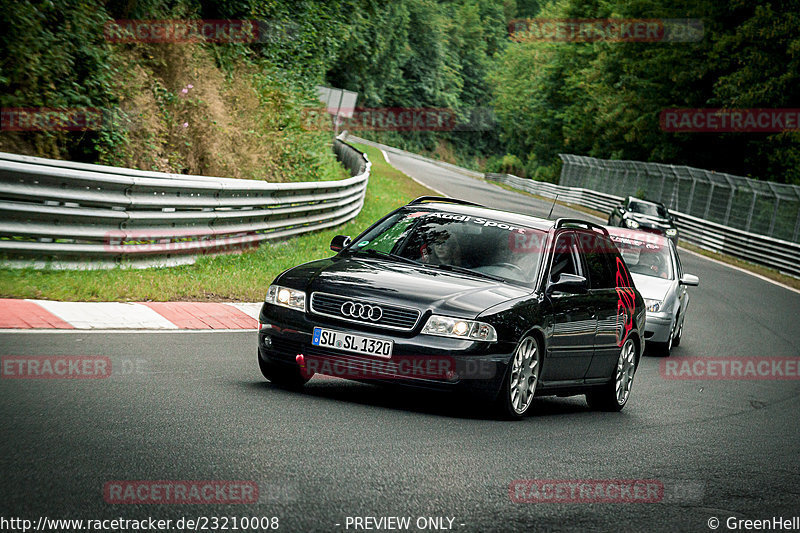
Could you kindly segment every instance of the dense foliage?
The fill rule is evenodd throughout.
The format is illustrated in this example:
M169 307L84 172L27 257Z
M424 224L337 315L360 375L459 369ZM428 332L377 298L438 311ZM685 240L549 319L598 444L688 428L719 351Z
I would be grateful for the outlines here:
M508 151L521 157L536 176L553 180L557 172L557 154L564 152L607 158L652 161L682 164L781 181L800 182L800 133L672 133L661 130L658 115L665 108L800 108L800 1L778 0L769 2L698 0L648 0L626 1L592 0L561 0L546 4L538 16L558 18L694 18L703 20L704 34L699 42L652 43L646 42L545 43L521 42L510 45L497 59L490 78L503 129L503 138Z
M135 127L83 132L0 133L0 149L147 168L283 179L319 178L330 174L329 133L304 130L303 114L316 103L314 86L321 84L357 91L361 108L449 109L470 126L464 131L362 132L358 134L474 166L550 180L558 179L560 152L684 164L767 179L800 183L800 133L674 133L661 130L658 117L664 108L800 108L800 0L442 0L340 0L218 0L113 0L95 3L54 0L47 2L5 2L0 12L0 102L0 107L88 107L121 109ZM698 42L520 42L509 38L509 21L534 17L561 18L689 18L702 20L704 33ZM103 24L112 19L181 19L186 18L259 20L263 33L257 43L178 45L109 43L103 36Z

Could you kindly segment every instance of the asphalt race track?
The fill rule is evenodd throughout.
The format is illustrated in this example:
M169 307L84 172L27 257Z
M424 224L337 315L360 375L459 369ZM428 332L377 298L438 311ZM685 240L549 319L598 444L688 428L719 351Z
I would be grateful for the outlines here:
M110 358L115 371L105 380L0 380L0 417L2 421L0 517L87 519L168 519L233 516L279 517L279 531L355 531L353 517L411 517L411 532L419 518L446 517L441 524L455 531L710 531L709 519L718 518L725 532L727 518L760 519L800 517L799 379L666 380L659 369L665 358L643 357L627 408L616 414L589 412L583 397L537 399L532 415L519 422L495 421L484 408L444 395L381 388L316 376L301 394L280 389L265 381L258 370L254 332L190 333L71 333L4 333L0 338L0 355L98 355ZM682 344L673 350L673 357L800 357L800 294L693 254L681 253L685 271L700 276L700 287L691 288L692 300ZM226 505L111 504L104 497L104 485L118 480L244 480L258 484L258 502ZM655 480L664 489L655 503L516 503L508 489L515 480ZM439 191L494 207L546 216L551 205L416 159L391 154L391 163ZM553 216L585 216L557 205Z

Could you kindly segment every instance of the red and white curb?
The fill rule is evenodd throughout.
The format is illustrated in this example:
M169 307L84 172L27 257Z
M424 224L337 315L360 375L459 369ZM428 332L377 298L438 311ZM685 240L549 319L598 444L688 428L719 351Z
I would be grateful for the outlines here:
M0 329L110 330L129 329L154 330L256 330L261 303L162 302L123 303L115 302L66 302L39 300L0 299Z

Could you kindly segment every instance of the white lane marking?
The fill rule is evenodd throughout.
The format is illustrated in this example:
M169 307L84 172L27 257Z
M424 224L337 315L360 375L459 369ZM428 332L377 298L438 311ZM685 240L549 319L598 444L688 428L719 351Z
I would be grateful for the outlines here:
M78 329L164 329L175 330L179 327L174 324L147 306L134 303L110 302L65 302L42 300L27 300L37 304Z
M800 294L800 290L784 284L778 281L740 267L715 259L685 248L681 247L679 249L683 252L688 253L702 259L727 267L739 271L793 292Z
M416 178L410 175L398 168L392 164L386 151L382 149L380 149L387 163L400 172L417 183L433 191L442 196L449 197L451 196L429 185L424 183Z
M262 307L262 303L229 303L225 305L229 305L232 306L248 315L256 320L258 320L261 307Z

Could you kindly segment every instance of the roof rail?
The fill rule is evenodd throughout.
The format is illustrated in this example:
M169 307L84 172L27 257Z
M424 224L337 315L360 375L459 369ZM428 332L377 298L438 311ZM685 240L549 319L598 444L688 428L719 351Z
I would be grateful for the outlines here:
M598 229L604 234L608 236L609 234L607 229L601 225L596 223L576 218L558 218L553 226L557 229L563 227L568 224L571 225L585 226L588 229Z
M485 207L483 205L468 201L455 198L434 196L421 196L411 201L406 205L413 205L420 204L424 202L429 201L445 203L450 203L462 205L467 205L479 207Z

